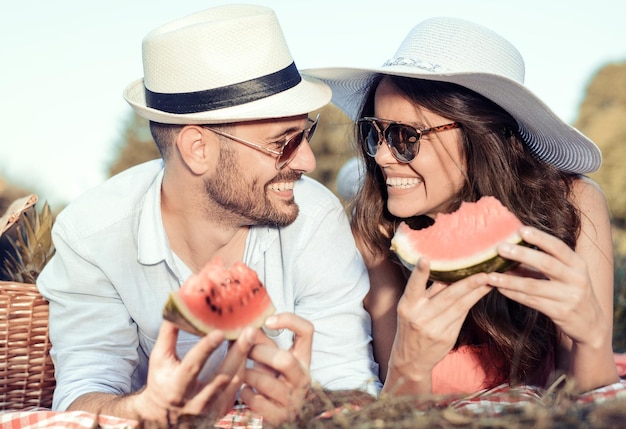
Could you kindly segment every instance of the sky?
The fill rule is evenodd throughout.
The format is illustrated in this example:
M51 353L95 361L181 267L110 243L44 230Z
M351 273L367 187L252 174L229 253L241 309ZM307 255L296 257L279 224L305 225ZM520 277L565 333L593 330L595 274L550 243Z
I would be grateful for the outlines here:
M0 119L2 127L0 142L0 176L15 184L32 190L53 206L66 204L106 179L109 164L115 158L131 109L122 96L125 86L142 76L141 41L149 31L174 19L214 6L242 1L214 0L181 0L171 1L137 0L32 0L8 2L0 13ZM335 66L379 66L392 56L410 29L422 20L435 16L454 16L471 20L489 27L507 38L518 48L526 62L526 85L564 120L571 123L575 120L587 85L602 65L626 62L626 3L621 0L378 0L250 0L275 9L296 64L300 68Z

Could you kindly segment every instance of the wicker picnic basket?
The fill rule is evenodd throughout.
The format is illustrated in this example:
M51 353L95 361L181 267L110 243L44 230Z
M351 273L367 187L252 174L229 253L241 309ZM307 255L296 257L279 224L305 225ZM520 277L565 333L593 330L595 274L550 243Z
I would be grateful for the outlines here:
M50 344L48 333L48 303L39 293L34 280L39 267L25 256L19 259L19 264L28 262L25 268L29 276L19 276L19 280L10 276L0 279L0 411L10 411L38 408L51 408L52 396L55 387L54 368L49 354ZM0 216L0 237L4 240L11 230L19 235L19 231L14 228L23 223L23 219L27 211L32 211L37 200L37 195L28 195L13 202L4 215ZM38 251L42 244L50 241L50 221L43 226L47 229L38 228L40 223L33 223L29 231L36 239L34 243L21 241L21 245L29 245ZM5 276L8 267L14 267L4 254L5 259L0 258L0 271ZM40 264L45 264L46 259L41 257L41 253L36 253ZM18 264L18 258L12 261Z
M52 396L55 386L54 367L49 354L50 344L48 333L48 303L39 293L35 284L0 282L0 410L22 410L34 407L51 408Z

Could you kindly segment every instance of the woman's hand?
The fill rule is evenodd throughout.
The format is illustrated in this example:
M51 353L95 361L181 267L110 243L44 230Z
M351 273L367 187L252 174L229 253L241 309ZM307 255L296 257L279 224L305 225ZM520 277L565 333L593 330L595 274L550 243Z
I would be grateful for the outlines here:
M418 262L408 281L406 288L397 306L398 325L389 363L389 370L383 391L391 394L412 393L432 393L431 376L433 367L448 354L457 340L463 323L471 307L492 289L487 283L487 274L481 273L471 276L449 285L436 282L430 287L426 287L429 275L429 262L422 258Z
M532 227L521 227L520 233L524 241L539 248L535 249L520 245L506 244L499 245L499 254L503 257L520 262L520 268L507 273L489 273L489 283L498 289L505 296L549 316L559 328L576 343L596 345L608 332L611 328L594 292L586 261L558 238Z
M505 296L540 312L551 318L563 335L559 337L562 354L557 363L575 378L579 391L585 391L616 382L618 378L612 351L612 265L607 262L607 257L598 246L592 246L593 241L585 235L578 241L576 253L559 239L532 227L520 228L521 237L528 243L536 246L539 250L512 244L500 245L499 252L501 256L521 262L520 268L506 273L489 273L489 283L498 289ZM590 266L587 260L593 260L597 266Z
M310 387L311 381L309 370L311 357L312 343L314 328L310 322L292 313L283 313L270 317L266 322L265 326L273 330L284 329L289 329L294 335L292 347L288 350L279 349L274 342L265 335L262 330L257 330L253 348L248 356L255 362L254 368L248 368L245 373L245 385L241 392L240 398L250 409L263 416L264 421L272 425L277 425L287 421L293 421L298 416Z

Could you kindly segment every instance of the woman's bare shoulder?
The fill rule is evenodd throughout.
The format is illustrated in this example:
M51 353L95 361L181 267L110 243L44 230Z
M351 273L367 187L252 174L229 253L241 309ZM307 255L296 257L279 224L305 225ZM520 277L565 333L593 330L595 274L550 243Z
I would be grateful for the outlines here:
M572 191L576 199L584 199L582 200L590 199L594 199L607 200L603 189L597 182L590 178L586 176L581 176L574 180L572 184Z
M609 209L607 199L604 191L599 184L590 178L585 176L582 176L574 181L572 185L572 198L574 202L578 207L583 217L587 216L593 218L609 216Z

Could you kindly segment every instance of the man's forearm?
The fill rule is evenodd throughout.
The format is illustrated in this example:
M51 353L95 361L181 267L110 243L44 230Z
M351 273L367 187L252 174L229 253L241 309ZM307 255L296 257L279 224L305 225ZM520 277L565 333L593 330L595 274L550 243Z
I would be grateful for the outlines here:
M168 410L149 403L140 392L124 395L117 395L113 394L96 392L83 395L78 398L68 407L68 411L75 411L80 410L97 414L101 414L140 421L144 420L151 421L157 421L166 423L176 416L168 416Z

